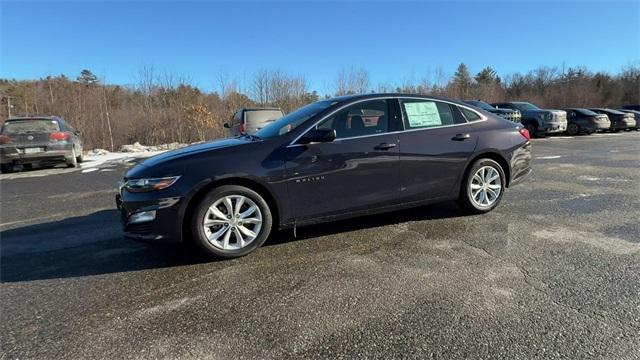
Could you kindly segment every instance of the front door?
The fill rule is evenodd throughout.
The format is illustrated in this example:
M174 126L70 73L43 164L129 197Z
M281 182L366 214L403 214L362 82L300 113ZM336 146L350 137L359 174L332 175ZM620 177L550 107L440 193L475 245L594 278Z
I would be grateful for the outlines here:
M287 182L292 210L297 221L310 218L334 215L346 212L368 209L392 203L397 199L399 193L398 142L398 133L394 132L394 122L390 120L389 101L384 99L359 102L338 111L319 123L315 128L336 129L336 141L303 145L295 144L287 148L286 163Z

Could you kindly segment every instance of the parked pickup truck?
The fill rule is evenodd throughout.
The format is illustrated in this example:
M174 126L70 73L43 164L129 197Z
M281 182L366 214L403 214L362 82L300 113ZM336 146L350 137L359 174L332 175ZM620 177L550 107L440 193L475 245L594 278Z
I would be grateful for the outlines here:
M565 111L561 110L540 109L539 107L527 102L498 102L491 105L501 108L505 108L519 110L522 115L521 123L527 128L532 136L538 136L548 134L565 132L567 128L567 115Z
M499 116L513 122L521 122L521 114L519 110L509 109L505 109L497 108L492 106L486 102L479 100L463 100L466 104L472 105Z

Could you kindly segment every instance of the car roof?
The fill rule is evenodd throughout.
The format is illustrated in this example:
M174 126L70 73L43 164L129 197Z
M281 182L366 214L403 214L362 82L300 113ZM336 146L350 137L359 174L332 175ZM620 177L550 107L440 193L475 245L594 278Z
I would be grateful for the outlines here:
M619 111L614 109L608 108L590 108L590 110L595 110L608 112L615 113L622 113Z
M240 110L249 111L258 111L262 110L275 111L282 111L282 109L281 108L273 107L259 107L261 108L256 107L253 107L249 108L243 108Z
M370 93L368 94L362 94L339 96L327 99L326 101L338 102L342 103L360 100L372 99L390 97L407 97L428 99L444 101L453 103L464 106L470 105L461 101L437 96L426 95L422 94L408 93Z
M56 116L27 116L25 117L12 117L7 119L6 121L12 121L31 120L54 120L58 121L62 119Z

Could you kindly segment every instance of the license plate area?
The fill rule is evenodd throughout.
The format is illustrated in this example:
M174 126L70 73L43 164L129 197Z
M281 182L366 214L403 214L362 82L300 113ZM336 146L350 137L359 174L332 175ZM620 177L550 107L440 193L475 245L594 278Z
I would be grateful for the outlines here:
M23 151L24 154L32 154L37 153L44 152L44 148L40 147L34 147L32 148L24 148Z

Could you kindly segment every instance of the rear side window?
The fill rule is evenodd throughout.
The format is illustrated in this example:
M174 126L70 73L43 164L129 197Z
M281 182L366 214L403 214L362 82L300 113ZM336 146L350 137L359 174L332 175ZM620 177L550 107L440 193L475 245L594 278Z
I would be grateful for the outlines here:
M35 119L31 120L27 120L9 121L5 122L2 128L2 134L15 134L38 133L47 133L56 132L60 131L60 127L57 121L53 120L41 119Z
M461 107L460 109L462 112L467 121L471 122L472 121L476 121L481 119L481 117L475 112L468 109L464 108Z
M405 129L414 129L436 127L458 124L466 122L457 106L442 102L429 100L411 99L400 99L401 108Z

